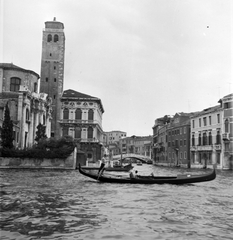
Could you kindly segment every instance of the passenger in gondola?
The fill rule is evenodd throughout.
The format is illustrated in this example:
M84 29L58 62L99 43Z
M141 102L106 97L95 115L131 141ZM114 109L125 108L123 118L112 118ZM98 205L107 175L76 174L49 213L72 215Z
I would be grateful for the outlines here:
M138 171L136 169L135 173L132 169L130 172L130 178L132 179L133 178L137 178L137 175Z

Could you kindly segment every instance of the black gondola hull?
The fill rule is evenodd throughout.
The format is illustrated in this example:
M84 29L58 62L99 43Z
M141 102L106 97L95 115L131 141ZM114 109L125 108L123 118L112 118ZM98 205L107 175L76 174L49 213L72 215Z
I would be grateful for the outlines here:
M216 177L216 172L214 168L211 172L211 173L200 175L189 175L191 174L184 175L180 175L173 177L160 176L156 177L148 176L137 176L137 178L132 178L123 176L109 175L107 176L103 175L99 177L98 178L98 174L91 173L85 170L84 171L80 165L79 166L79 172L83 175L93 179L101 182L112 183L117 183L138 184L176 184L178 185L195 183L202 182L211 181L215 179Z

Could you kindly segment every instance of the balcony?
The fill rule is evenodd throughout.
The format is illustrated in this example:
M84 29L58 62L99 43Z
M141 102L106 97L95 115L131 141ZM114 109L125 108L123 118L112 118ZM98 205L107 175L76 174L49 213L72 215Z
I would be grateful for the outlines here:
M223 133L222 135L222 139L225 141L229 141L230 140L229 135L229 133Z
M202 146L197 146L197 150L200 151L212 151L213 150L213 146L211 145L206 145Z
M97 121L93 120L82 120L78 119L80 120L74 119L61 119L59 122L62 124L93 124L95 123L96 125Z
M222 148L223 147L219 144L215 144L217 145L214 145L214 149L217 150L221 150Z
M190 146L190 151L194 151L198 148L196 146Z
M81 139L81 141L79 142L84 143L99 143L100 141L98 139L94 138L88 138L86 139Z

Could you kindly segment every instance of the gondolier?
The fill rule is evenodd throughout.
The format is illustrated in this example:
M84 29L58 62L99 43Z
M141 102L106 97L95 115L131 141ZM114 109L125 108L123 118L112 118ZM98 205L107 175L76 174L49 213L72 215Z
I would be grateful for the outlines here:
M98 174L99 176L103 173L106 162L106 154L104 154L103 158L101 160L101 165L99 169Z

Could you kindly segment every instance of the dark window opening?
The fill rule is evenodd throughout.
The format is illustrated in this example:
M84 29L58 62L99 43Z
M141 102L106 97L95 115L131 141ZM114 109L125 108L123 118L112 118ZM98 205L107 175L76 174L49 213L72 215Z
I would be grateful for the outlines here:
M88 120L94 120L94 112L91 108L88 112Z
M20 87L21 81L21 79L16 77L12 77L10 83L10 91L17 92L18 92Z
M221 144L221 140L220 131L217 131L216 140L216 144Z
M64 127L62 130L62 132L63 136L67 136L68 134L68 129L69 131L68 127Z
M37 83L34 83L34 92L37 92Z
M63 111L63 119L69 119L69 109L65 108Z
M48 82L48 77L46 77L46 82Z
M92 127L88 127L88 139L94 138L93 137L93 128Z
M210 131L209 134L209 145L212 145L212 135Z
M47 41L50 42L52 41L52 35L50 33L47 37Z
M75 119L77 120L81 120L82 118L82 113L81 109L76 109L75 114Z
M57 42L59 39L58 35L56 33L54 36L54 42Z
M80 139L81 137L81 128L80 127L76 127L75 130L75 138L76 138Z
M54 82L56 82L56 78L54 78Z

